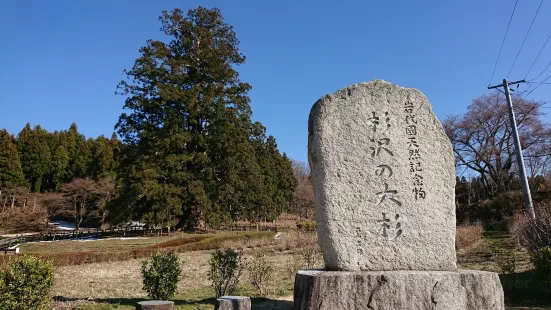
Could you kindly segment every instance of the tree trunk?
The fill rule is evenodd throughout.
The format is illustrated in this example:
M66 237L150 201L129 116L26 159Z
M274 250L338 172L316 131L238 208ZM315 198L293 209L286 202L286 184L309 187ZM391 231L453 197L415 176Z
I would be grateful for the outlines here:
M481 173L481 182L484 188L486 196L488 197L485 197L490 199L493 198L493 194L491 188L490 189L491 185L489 184L488 183L488 179L487 179L485 174L483 173Z

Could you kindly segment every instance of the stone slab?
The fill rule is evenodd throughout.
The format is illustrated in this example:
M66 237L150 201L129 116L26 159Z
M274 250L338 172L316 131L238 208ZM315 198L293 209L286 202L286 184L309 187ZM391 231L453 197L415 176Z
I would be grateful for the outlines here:
M174 302L170 301L163 301L154 300L150 301L146 301L138 302L138 305L136 306L136 310L174 310Z
M434 270L451 271L456 270L455 237L455 167L451 144L426 97L418 90L405 88L380 80L353 85L321 98L312 107L309 118L309 140L308 145L309 161L314 183L317 227L319 240L327 270L365 271L388 270Z
M490 272L462 270L458 271L386 271L380 272L352 271L331 271L307 270L298 272L295 279L294 302L294 310L334 310L338 309L355 310L504 310L504 295L498 275Z
M250 297L244 296L224 296L217 299L215 306L215 310L251 310L251 301Z

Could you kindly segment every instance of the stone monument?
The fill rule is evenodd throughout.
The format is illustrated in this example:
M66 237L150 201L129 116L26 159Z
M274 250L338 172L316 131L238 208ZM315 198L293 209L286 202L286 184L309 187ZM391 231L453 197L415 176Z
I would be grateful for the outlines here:
M449 310L503 310L503 292L497 274L478 271L457 271L455 247L455 168L451 144L426 97L418 90L405 88L380 80L353 85L323 97L313 105L309 118L309 161L314 183L318 237L327 269L299 271L295 281L295 310L334 309L408 310L412 309Z

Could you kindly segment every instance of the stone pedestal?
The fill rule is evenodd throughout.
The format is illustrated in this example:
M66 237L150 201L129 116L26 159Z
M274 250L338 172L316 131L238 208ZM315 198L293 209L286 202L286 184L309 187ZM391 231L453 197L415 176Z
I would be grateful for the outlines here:
M138 303L137 307L136 305L136 310L174 310L174 302L170 301L143 301Z
M215 310L251 310L251 301L250 297L242 296L224 296L217 299L215 306Z
M455 271L336 271L306 270L297 272L295 281L294 300L294 310L334 310L338 309L355 310L504 310L504 295L498 275L490 272L462 270Z

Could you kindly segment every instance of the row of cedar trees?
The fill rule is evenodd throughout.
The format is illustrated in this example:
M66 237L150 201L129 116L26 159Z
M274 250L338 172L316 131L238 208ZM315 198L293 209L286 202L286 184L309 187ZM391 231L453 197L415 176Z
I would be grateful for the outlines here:
M61 131L49 132L43 129L38 125L33 128L28 123L15 138L5 130L0 130L0 148L2 164L0 168L0 188L19 186L27 187L31 192L54 192L59 191L62 185L76 178L91 178L97 181L98 179L115 176L121 144L114 134L110 139L100 135L95 139L86 139L84 135L78 132L77 125L73 123L67 131Z
M42 223L49 218L61 216L72 220L78 228L83 222L89 225L102 225L109 220L113 223L131 219L149 220L157 224L174 225L176 218L185 218L175 210L171 210L162 202L171 197L162 197L167 186L160 187L157 179L145 178L143 183L126 186L128 169L121 166L121 155L129 153L131 146L121 143L115 134L109 139L102 136L87 139L78 130L75 123L66 131L48 132L37 125L33 129L28 123L23 130L15 137L5 130L0 130L0 204L1 208L0 227L27 229L39 226L37 220L42 219ZM254 221L273 220L282 212L295 212L307 217L312 216L313 194L309 187L311 183L308 170L304 164L289 160L286 156L279 153L273 137L260 138L251 141L251 162L243 162L237 158L226 168L236 184L219 184L223 189L229 191L224 198L235 204L226 210L212 209L204 210L204 218L196 218L194 223L201 223L206 226L218 226L232 220L243 219ZM135 194L142 197L152 193L156 195L143 204L128 205L129 194ZM134 192L120 193L139 185L139 193ZM186 190L178 186L173 186L172 190L180 192ZM159 173L148 166L149 173ZM199 180L195 180L194 185L201 186ZM154 198L161 200L156 206ZM245 166L246 171L239 172ZM248 184L247 177L251 178ZM117 174L119 183L117 187Z
M115 193L115 181L120 150L122 144L114 134L110 140L103 136L87 139L79 131L74 122L67 131L48 132L38 125L33 128L29 123L15 137L5 130L0 130L0 227L9 230L34 230L44 226L51 217L62 217L72 220L78 228L84 222L91 224L102 224L106 222L107 208Z
M121 150L129 147L120 142L115 134L109 139L102 136L87 139L79 132L75 123L67 131L47 132L38 125L33 128L29 124L15 137L4 129L0 131L0 204L1 210L0 227L25 230L40 226L51 217L64 217L73 221L78 228L83 222L89 225L99 225L107 223L107 214L111 211L110 219L118 223L126 215L128 219L144 219L168 225L169 216L176 217L175 213L167 214L167 218L163 218L146 209L128 209L118 191L125 188L115 186L117 174L126 170L119 167ZM313 194L308 168L301 162L291 161L277 151L274 139L270 137L263 143L258 143L263 161L256 163L260 169L255 177L260 178L261 183L254 186L269 185L287 197L266 197L268 193L250 192L251 195L264 194L264 199L281 198L263 208L249 204L251 210L241 209L237 205L233 212L225 215L213 210L208 215L209 225L218 225L226 223L223 219L247 219L255 221L264 220L272 220L282 212L295 212L304 217L312 217ZM120 176L119 180L122 185L125 181ZM239 216L242 212L247 212L243 218Z
M156 224L178 225L185 229L214 227L237 220L262 221L275 220L279 214L304 205L304 201L297 203L295 188L300 181L294 176L292 161L278 150L275 138L267 134L263 124L251 120L252 112L248 95L251 86L241 81L236 68L246 60L238 49L239 42L231 25L226 24L219 10L199 7L186 13L178 9L163 12L159 18L164 36L163 40L147 40L132 68L124 71L127 78L118 84L117 93L125 97L124 112L115 126L120 142L115 135L110 140L103 137L86 140L73 124L68 131L48 133L40 128L27 126L14 138L4 130L0 135L0 188L21 185L33 192L61 192L63 203L47 201L44 205L63 206L61 214L70 214L78 226L94 209L96 218L113 223L139 219Z

